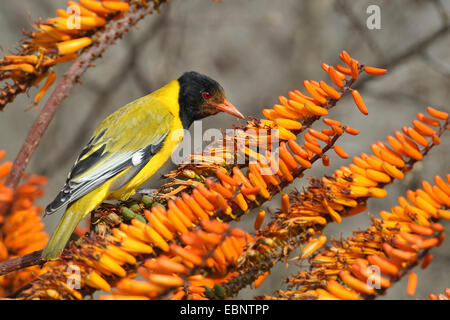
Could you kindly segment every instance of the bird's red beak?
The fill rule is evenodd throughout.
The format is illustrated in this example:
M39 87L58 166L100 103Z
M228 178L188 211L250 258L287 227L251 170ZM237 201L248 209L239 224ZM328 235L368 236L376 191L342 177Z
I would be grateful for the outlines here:
M225 100L224 103L222 103L216 104L216 108L221 111L225 112L231 115L244 119L244 117L240 111L232 104L227 100Z

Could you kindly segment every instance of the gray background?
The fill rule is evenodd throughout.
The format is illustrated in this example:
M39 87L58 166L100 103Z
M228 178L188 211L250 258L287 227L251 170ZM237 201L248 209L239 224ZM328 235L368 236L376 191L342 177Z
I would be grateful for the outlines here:
M122 105L154 90L189 70L203 72L218 80L226 88L227 96L245 115L259 117L261 109L276 102L278 95L286 95L288 90L301 89L303 79L328 80L320 65L323 61L332 64L339 63L338 54L343 48L360 61L373 66L389 65L388 75L363 82L360 91L369 109L369 116L364 116L358 112L351 98L345 97L332 112L330 116L360 130L360 136L344 136L339 143L351 156L370 151L369 144L378 140L385 141L386 136L406 125L429 104L449 111L450 86L450 32L449 28L450 0L422 1L417 0L371 1L228 0L218 4L208 0L173 1L162 7L160 15L149 16L114 46L109 49L82 78L82 84L74 87L69 98L63 102L28 166L29 172L47 175L50 179L47 195L39 201L44 206L55 196L77 156L96 126L102 119ZM58 7L65 7L65 0L2 0L0 14L0 45L5 49L13 47L22 36L21 29L30 29L29 20L54 16ZM441 146L435 149L404 179L387 188L388 198L370 200L368 213L375 215L382 209L389 209L407 189L418 187L422 178L431 181L434 174L444 175L449 172L449 140L448 133ZM21 95L0 114L0 148L8 150L7 158L13 161L38 111L24 111L37 90L32 89L29 97ZM450 262L449 240L432 252L436 257L426 271L416 267L419 276L416 298L426 298L429 293L440 293L450 285L448 266ZM256 295L271 294L283 286L283 279L298 270L298 266L280 264L258 290L243 290L238 298L251 298ZM326 228L325 235L337 237L350 235L352 230L363 229L370 225L367 212L344 220L340 225L332 224ZM318 163L294 186L298 188L306 184L308 176L321 176L348 162L330 153L331 166L325 169ZM366 29L367 6L377 3L381 9L381 30ZM229 128L232 120L222 114L203 121L203 128ZM384 298L406 299L406 278L388 291ZM55 215L45 219L49 233L55 227L59 217ZM254 215L250 215L239 225L252 230ZM269 207L276 209L279 205L279 197ZM59 66L60 76L67 66ZM152 179L153 187L160 182Z

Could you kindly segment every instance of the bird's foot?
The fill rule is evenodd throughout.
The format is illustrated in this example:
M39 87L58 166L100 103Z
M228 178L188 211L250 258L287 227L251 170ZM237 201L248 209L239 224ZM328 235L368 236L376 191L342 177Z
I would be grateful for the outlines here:
M151 196L155 195L158 191L158 189L144 188L140 189L139 188L136 192L136 194L147 195Z

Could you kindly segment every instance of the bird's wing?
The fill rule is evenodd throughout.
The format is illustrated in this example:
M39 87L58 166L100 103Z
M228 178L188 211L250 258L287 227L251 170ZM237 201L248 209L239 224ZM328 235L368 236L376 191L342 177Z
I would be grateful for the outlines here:
M45 214L51 214L63 206L74 201L100 186L107 181L126 170L120 178L120 185L114 184L113 188L117 190L131 180L161 148L172 127L175 116L156 100L150 96L146 96L121 108L104 120L98 127L89 142L82 151L74 165L63 188L52 203L47 206Z

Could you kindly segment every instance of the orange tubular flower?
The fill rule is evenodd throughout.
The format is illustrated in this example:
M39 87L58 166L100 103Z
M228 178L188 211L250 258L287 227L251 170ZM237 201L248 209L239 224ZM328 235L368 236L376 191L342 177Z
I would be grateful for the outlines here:
M387 72L387 69L378 68L367 66L364 69L365 72L371 75L376 75L374 76L383 75Z
M359 110L365 115L369 114L366 106L361 96L357 90L352 90L352 95L355 102Z
M258 213L254 223L254 228L255 230L259 230L261 227L264 221L265 215L266 217L266 212L264 210L260 210Z
M130 7L130 6L128 3L120 1L101 1L102 6L107 9L111 11L128 11Z
M349 67L351 64L351 62L352 58L346 50L343 50L339 55L339 56L343 62L347 64Z
M426 109L429 114L433 117L437 119L443 120L447 120L448 118L448 113L446 112L440 111L429 106Z
M347 126L346 128L345 126L345 132L347 132L349 134L354 135L358 135L359 133L359 131L358 130Z
M417 274L413 272L411 272L408 279L407 289L407 293L409 296L413 296L415 294L417 283Z
M341 94L336 90L325 82L324 81L320 81L320 87L332 98L338 100L341 98Z
M342 65L338 64L337 63L336 68L337 70L342 73L346 75L347 75L351 76L352 74L352 73L351 69Z
M359 65L357 60L353 59L352 59L350 64L351 70L351 75L353 80L355 80L357 79L359 75L359 71L358 69Z
M35 95L34 103L37 104L42 98L48 89L55 81L57 76L56 73L50 73L52 74L48 75L47 79L43 86L36 96Z
M26 63L21 63L23 64L12 64L5 66L0 66L0 71L22 71L26 73L34 73L35 69L34 66Z
M428 117L422 113L417 113L417 116L418 120L422 121L422 122L431 126L438 127L440 126L440 122L434 119Z
M342 79L334 68L335 67L330 66L327 71L330 76L331 80L333 81L335 85L341 88L343 87L343 83Z
M253 284L255 288L258 288L264 281L268 276L270 274L268 270L267 272L266 272L255 280Z
M327 291L340 299L347 300L359 300L360 298L359 294L353 290L350 290L344 287L334 280L330 280L328 283L327 287Z
M316 105L312 102L311 101L307 101L306 103L305 101L305 109L310 113L313 115L318 116L326 116L328 113L327 109L320 107Z
M336 144L333 148L337 155L344 159L348 158L348 154L339 146L337 145Z
M287 214L290 211L289 196L288 194L283 194L282 197L282 211Z
M302 129L302 124L299 122L295 120L286 119L280 118L276 118L275 121L275 123L279 126L289 130L298 130Z
M319 238L308 241L310 242L303 248L302 252L302 256L301 254L300 259L303 259L309 256L319 249L325 244L327 239L326 236L321 235Z
M305 80L304 83L304 85L306 89L311 95L311 96L321 104L323 105L326 104L327 100L323 96L318 93L316 89L309 81Z
M370 287L364 282L354 277L347 271L341 271L339 274L340 277L346 285L347 285L351 288L359 292L361 292L367 295L373 295L375 291L374 288Z
M284 141L280 143L280 149L279 147L280 156L286 164L291 171L297 168L297 163L292 155L288 149Z
M70 54L75 52L85 47L89 46L92 42L92 40L88 37L84 37L78 39L61 42L57 44L57 50L58 54L63 55Z
M85 0L80 0L81 5L90 10L96 13L104 14L108 14L112 12L114 11L112 10L110 10L103 6L103 1ZM112 1L104 1L107 2L114 2Z

